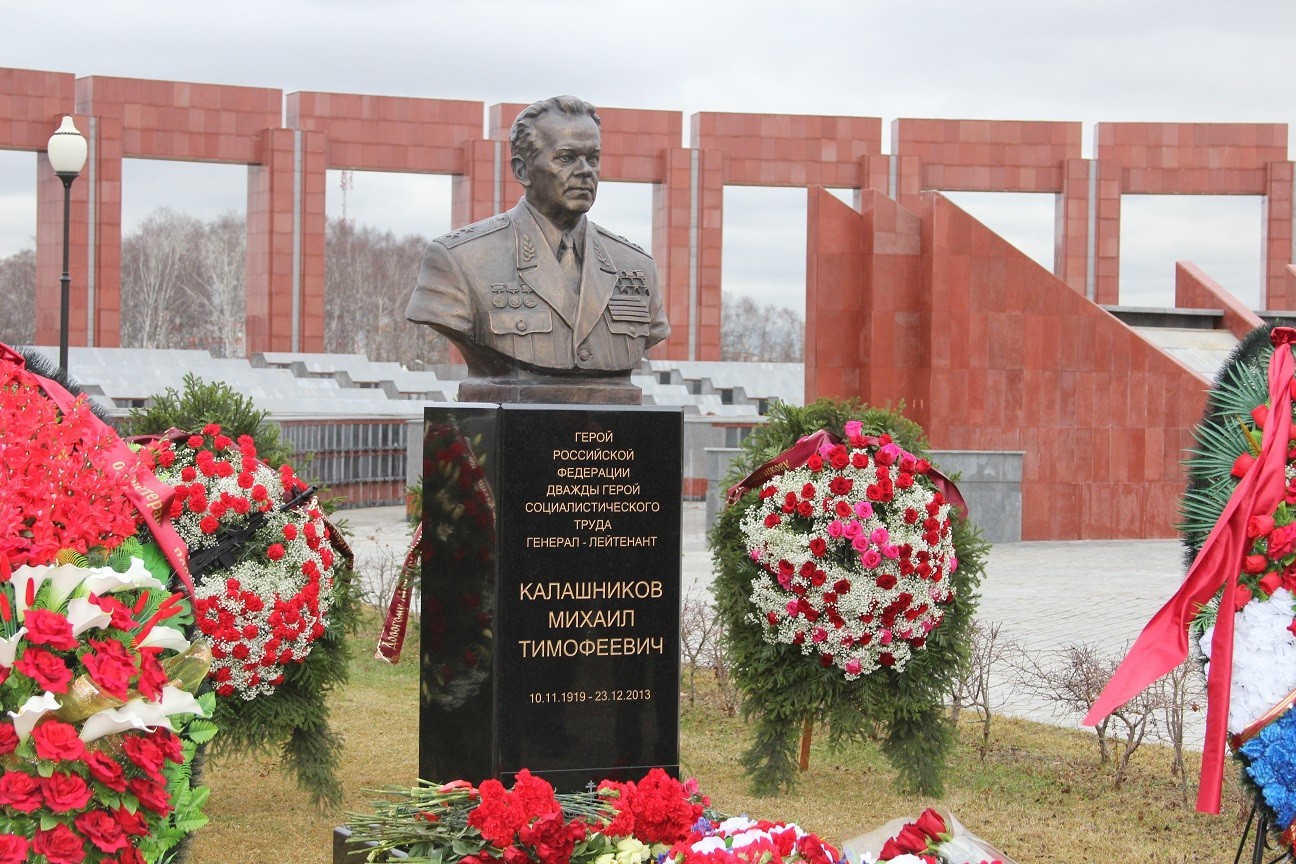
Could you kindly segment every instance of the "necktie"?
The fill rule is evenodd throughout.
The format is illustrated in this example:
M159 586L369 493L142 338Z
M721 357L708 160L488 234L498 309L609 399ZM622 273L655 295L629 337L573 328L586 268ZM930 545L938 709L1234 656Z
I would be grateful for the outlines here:
M563 232L560 242L558 254L559 261L566 275L569 286L573 292L579 294L581 281L580 266L570 232Z

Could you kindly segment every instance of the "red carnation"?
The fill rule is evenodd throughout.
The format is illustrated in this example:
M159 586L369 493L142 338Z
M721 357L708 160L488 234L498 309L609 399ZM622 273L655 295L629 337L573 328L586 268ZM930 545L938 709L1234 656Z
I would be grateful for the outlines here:
M55 693L66 693L73 676L62 659L38 647L28 647L18 661L14 663L13 668L32 679L44 690Z
M52 719L39 723L33 730L32 735L37 756L42 759L53 761L72 761L81 759L86 751L84 743L78 736L78 730L70 724Z
M502 849L506 849L512 845L518 829L531 817L521 809L516 801L497 780L489 779L480 784L481 803L469 814L468 822L480 832L486 841Z
M27 629L26 640L31 643L48 645L54 649L66 651L75 649L80 644L73 635L71 626L66 617L59 613L44 609L28 609L22 623Z
M285 549L283 545L278 543L274 543L269 546L266 551L267 557L272 561L279 561L285 556Z
M209 535L215 533L219 527L219 521L217 517L212 515L207 515L199 523L199 529L205 534Z
M702 804L691 804L685 796L682 785L659 768L654 768L636 786L636 792L632 801L635 824L635 836L646 844L659 843L673 844L685 838L703 810Z
M44 855L49 864L81 864L85 857L84 843L66 824L56 823L49 831L37 828L32 843L32 851L39 855Z
M78 810L85 808L93 794L92 789L80 775L60 771L40 780L40 786L46 807L57 813Z
M186 443L189 448L194 449L201 448L204 444L204 440L202 436L198 435L192 435L187 439Z

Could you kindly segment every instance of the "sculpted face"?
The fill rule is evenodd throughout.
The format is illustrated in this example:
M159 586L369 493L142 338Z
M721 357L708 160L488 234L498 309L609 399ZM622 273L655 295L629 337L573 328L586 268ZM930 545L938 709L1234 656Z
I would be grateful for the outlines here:
M570 228L593 206L599 178L600 138L598 125L587 115L574 116L550 111L537 118L534 127L536 141L539 145L539 153L529 163L517 158L513 161L515 176L526 189L526 200L535 208L560 227Z

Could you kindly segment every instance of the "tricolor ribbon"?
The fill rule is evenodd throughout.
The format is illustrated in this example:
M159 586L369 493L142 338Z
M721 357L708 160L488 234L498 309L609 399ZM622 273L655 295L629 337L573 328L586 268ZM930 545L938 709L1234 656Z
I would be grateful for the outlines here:
M1238 575L1250 543L1245 532L1251 515L1271 515L1285 491L1285 469L1292 422L1290 386L1296 366L1290 346L1296 343L1296 329L1276 326L1269 335L1274 349L1268 369L1270 412L1264 427L1260 455L1247 468L1178 590L1148 623L1083 721L1093 726L1185 660L1188 655L1188 628L1193 619L1221 588L1223 592L1213 634L1207 686L1208 702L1204 750L1196 808L1202 812L1219 813L1224 760L1226 751Z
M826 430L820 430L801 438L790 448L779 454L756 469L743 480L729 489L726 495L726 503L733 506L745 493L760 486L784 472L804 466L811 456L826 447L832 447L843 443L841 438ZM948 502L958 509L965 518L968 513L966 502L952 480L934 467L929 467L926 474ZM877 436L862 436L865 446L878 446L882 443Z
M141 465L133 474L125 474L125 468L137 460L136 456L114 430L92 413L86 406L87 422L95 432L105 437L108 459L102 469L111 476L125 476L130 485L124 492L138 512L173 569L191 596L195 589L187 567L187 548L170 523L169 508L174 492L172 487L158 480L153 473ZM13 363L23 370L65 416L73 409L77 398L57 382L26 370L26 359L7 345L0 343L0 359Z

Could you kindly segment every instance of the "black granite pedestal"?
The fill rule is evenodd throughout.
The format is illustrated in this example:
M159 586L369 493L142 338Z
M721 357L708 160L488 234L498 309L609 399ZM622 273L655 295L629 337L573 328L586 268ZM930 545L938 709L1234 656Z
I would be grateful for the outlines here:
M682 415L679 409L642 406L576 406L461 404L427 408L425 426L423 564L421 632L420 777L434 781L499 779L507 784L525 767L563 791L576 791L603 778L637 779L655 765L678 774L679 647Z

